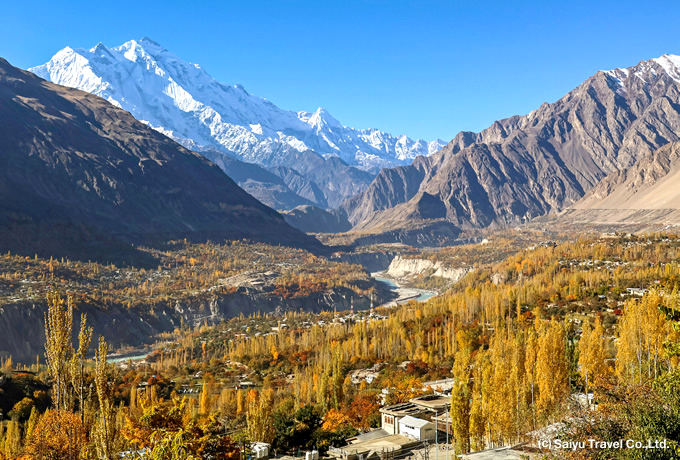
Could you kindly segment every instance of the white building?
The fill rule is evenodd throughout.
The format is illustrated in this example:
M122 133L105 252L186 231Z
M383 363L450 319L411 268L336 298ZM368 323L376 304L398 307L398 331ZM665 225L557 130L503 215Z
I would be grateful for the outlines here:
M261 460L265 460L269 458L269 453L271 445L267 443L259 442L255 442L251 444L251 449L253 454L253 458Z
M444 413L450 408L451 400L450 396L434 394L429 394L414 398L408 402L384 407L380 409L382 422L382 429L386 431L389 435L404 434L400 430L400 420L405 417L425 419L431 420L433 416Z
M627 288L626 290L628 295L638 296L639 297L643 297L648 291L647 289L641 288Z
M403 435L411 437L419 441L431 440L435 440L435 427L433 423L428 421L410 416L405 416L399 420L399 433Z
M378 372L371 369L361 369L350 372L350 379L353 384L358 385L363 381L365 381L369 384L373 382L378 376Z
M382 429L386 431L389 435L401 434L399 430L399 421L406 416L411 416L411 418L421 416L427 413L427 410L415 405L411 402L406 403L402 403L386 407L380 409L382 421Z

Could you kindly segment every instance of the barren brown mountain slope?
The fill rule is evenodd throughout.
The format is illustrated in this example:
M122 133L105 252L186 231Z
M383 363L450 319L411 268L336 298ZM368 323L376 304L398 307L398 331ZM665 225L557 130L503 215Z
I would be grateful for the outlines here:
M667 145L645 156L632 166L610 175L602 181L579 201L558 216L557 221L561 223L583 223L620 225L635 228L642 225L647 229L657 228L665 226L680 226L680 143L676 142Z
M315 249L322 248L318 241L287 225L281 216L243 191L215 165L134 119L130 114L93 95L47 82L0 59L0 251L99 259L124 260L131 243L149 244L173 238L189 238L195 240L249 239Z

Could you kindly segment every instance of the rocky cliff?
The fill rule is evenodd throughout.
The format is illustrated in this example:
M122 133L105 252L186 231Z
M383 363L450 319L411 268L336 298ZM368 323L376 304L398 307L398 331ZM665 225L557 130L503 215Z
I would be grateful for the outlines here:
M428 259L412 258L398 255L392 261L386 271L387 275L395 279L410 278L424 274L431 276L446 278L453 282L457 281L467 274L471 270L468 268L452 268L443 266L439 261L434 262Z
M94 328L94 336L103 335L113 347L136 346L155 343L157 333L172 331L183 323L192 325L211 324L242 314L263 313L278 311L287 312L304 310L312 312L349 310L352 303L357 310L368 309L371 301L370 297L358 295L348 288L338 287L326 291L285 298L273 292L273 288L243 284L228 295L206 296L180 301L167 300L149 309L145 307L131 308L115 304L108 305L97 304L87 301L77 303L77 311L74 317L74 341L79 329L79 313L86 313L88 324ZM34 363L37 355L42 361L44 353L44 315L48 309L45 302L18 302L0 306L0 352L0 356L11 355L15 362ZM382 304L395 296L380 283L373 283L376 287L374 301Z

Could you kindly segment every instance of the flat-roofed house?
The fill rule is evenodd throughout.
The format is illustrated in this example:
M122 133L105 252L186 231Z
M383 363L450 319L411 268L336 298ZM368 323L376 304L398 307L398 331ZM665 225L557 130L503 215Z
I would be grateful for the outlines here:
M380 409L382 425L381 428L390 434L400 434L399 421L404 417L409 416L429 421L432 420L432 417L445 412L450 408L451 401L451 397L446 395L431 394L413 398L409 402L397 404Z
M399 426L398 421L407 416L417 417L427 412L427 410L410 402L407 402L385 407L380 409L382 422L382 429L391 435L399 434Z

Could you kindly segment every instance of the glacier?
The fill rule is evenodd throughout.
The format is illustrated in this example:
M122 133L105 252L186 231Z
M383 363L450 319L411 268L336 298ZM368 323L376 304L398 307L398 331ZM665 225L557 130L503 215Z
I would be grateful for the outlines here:
M89 50L66 47L55 54L47 63L28 69L40 77L58 84L80 89L95 94L128 111L137 119L195 151L218 151L244 161L269 167L283 164L291 149L300 152L311 150L324 157L335 156L352 166L375 173L380 168L410 164L415 157L431 155L446 145L443 141L412 140L405 135L395 136L376 129L354 129L343 125L322 108L312 112L283 110L268 100L250 94L240 85L227 85L217 81L197 64L185 62L150 38L129 41L117 47L107 48L102 42Z

